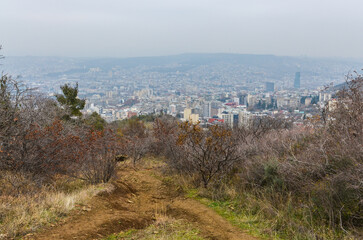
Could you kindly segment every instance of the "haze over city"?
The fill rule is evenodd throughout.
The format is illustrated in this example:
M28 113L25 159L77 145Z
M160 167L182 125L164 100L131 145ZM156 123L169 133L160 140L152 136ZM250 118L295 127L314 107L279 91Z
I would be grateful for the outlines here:
M308 0L304 1L296 0L259 0L255 1L237 0L198 0L171 1L167 0L140 0L126 1L110 0L100 1L90 0L64 1L48 0L3 0L1 4L0 25L0 40L3 47L2 54L6 56L63 56L86 57L125 57L170 55L184 53L217 53L272 54L282 56L297 56L362 58L363 46L363 32L361 31L363 2L359 0L342 1L338 0Z

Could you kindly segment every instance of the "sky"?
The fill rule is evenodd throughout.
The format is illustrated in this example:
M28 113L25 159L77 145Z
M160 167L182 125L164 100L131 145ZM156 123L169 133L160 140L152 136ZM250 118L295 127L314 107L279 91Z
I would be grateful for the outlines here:
M85 57L125 57L169 55L185 53L219 53L270 54L286 56L339 57L363 59L363 0L358 0L0 0L0 43L3 47L1 54L7 56L62 56Z

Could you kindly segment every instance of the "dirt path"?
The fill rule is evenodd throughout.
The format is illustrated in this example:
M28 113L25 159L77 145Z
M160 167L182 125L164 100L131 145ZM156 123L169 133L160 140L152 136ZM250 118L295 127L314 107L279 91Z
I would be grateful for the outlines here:
M124 167L118 171L118 179L114 182L115 190L111 193L104 193L93 200L89 207L74 213L63 222L55 226L27 239L45 240L54 239L100 239L113 233L117 233L131 228L138 229L144 228L151 224L155 219L155 214L161 212L176 219L184 219L196 226L201 232L202 236L208 239L223 240L248 240L257 239L244 233L221 217L212 210L195 200L184 198L178 191L167 185L153 175L153 169L144 169L136 171L128 167Z

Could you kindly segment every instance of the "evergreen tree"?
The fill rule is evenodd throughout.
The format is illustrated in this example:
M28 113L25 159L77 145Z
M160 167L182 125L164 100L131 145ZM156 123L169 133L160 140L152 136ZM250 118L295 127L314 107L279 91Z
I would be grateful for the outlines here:
M86 124L87 124L91 126L95 129L101 131L103 131L107 123L106 122L97 112L93 112L91 115L87 116L87 118L85 120Z
M85 105L85 100L83 99L79 99L78 96L78 84L77 82L75 87L73 87L69 84L66 84L60 87L63 93L64 94L57 94L56 97L57 100L60 104L68 113L64 115L63 119L68 120L73 116L78 117L82 116L81 110L84 109Z

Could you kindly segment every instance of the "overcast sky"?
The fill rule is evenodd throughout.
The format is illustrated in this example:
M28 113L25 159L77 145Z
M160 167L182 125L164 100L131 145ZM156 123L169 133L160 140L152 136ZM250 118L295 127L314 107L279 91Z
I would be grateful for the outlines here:
M124 57L165 55L195 52L199 53L206 52L210 53L219 52L286 55L295 56L346 57L363 58L363 0L0 0L0 42L3 46L2 54L8 56L19 55L95 57Z

